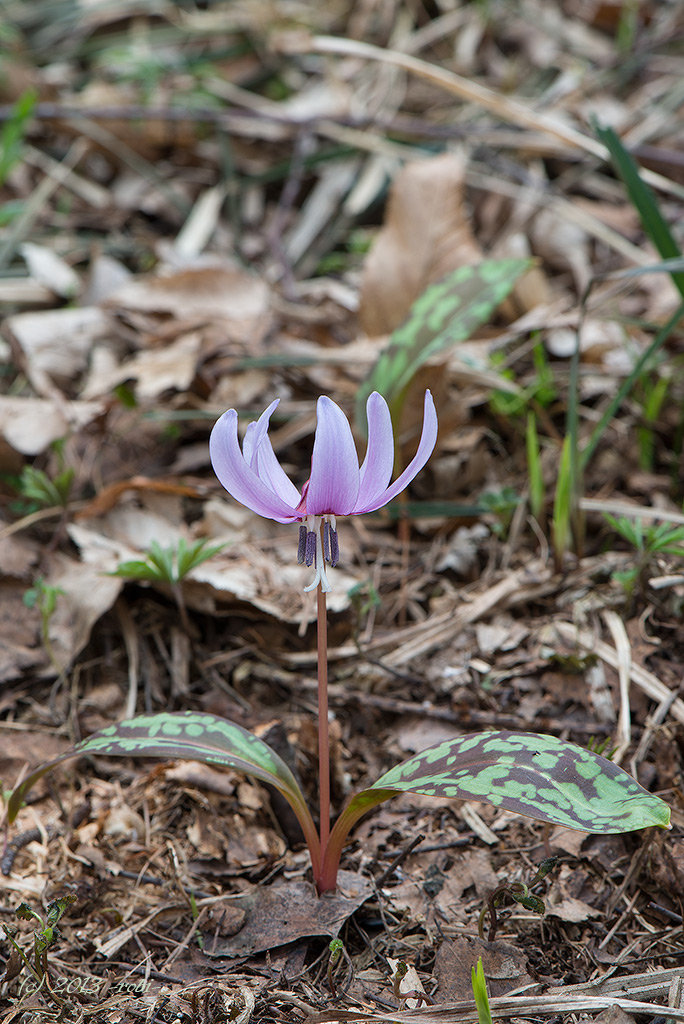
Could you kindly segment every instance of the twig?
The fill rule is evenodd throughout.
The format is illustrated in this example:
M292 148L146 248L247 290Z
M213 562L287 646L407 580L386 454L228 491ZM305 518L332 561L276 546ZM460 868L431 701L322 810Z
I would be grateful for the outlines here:
M380 876L375 881L376 888L381 888L394 872L397 868L413 851L425 838L425 834L418 834L404 847Z

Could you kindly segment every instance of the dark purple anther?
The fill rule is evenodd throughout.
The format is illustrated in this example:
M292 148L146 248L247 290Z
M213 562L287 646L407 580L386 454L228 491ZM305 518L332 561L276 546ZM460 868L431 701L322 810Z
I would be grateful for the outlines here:
M313 531L309 531L306 536L305 553L305 563L308 567L314 564L316 555L316 533Z
M331 526L329 531L330 547L329 563L333 567L337 566L339 559L339 547L337 530Z
M307 533L307 529L305 524L300 524L299 529L299 535L297 559L299 564L303 564L305 560Z

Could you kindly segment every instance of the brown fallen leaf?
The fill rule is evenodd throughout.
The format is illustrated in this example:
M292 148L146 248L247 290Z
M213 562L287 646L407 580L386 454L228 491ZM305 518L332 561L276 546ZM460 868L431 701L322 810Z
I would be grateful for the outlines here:
M49 557L49 567L45 581L59 590L54 616L50 620L49 631L52 648L57 665L63 671L70 665L89 640L92 628L98 619L113 606L123 586L123 580L103 574L98 567L77 561L58 552L52 552Z
M221 320L229 337L241 340L246 336L261 338L270 324L270 291L268 285L255 275L225 262L220 265L190 267L161 276L137 278L125 284L107 299L103 305L111 309L170 315L180 319Z
M399 172L392 186L384 226L378 235L364 266L361 290L359 317L362 328L370 337L388 334L403 322L413 302L428 286L463 264L476 263L482 259L482 253L472 234L463 199L465 161L454 153L411 162Z
M338 889L319 898L311 882L298 881L276 882L269 886L258 887L252 892L235 900L235 905L246 912L246 923L235 937L217 942L204 951L211 957L252 955L308 937L317 936L336 937L345 922L374 892L369 880L360 875L342 870L338 876Z
M85 426L104 412L104 403L97 401L70 401L14 396L0 396L0 434L13 449L25 455L35 455L41 453L53 442Z
M203 337L198 330L180 334L177 339L162 347L144 350L118 365L106 365L105 360L99 372L92 370L82 395L85 399L108 395L125 380L135 381L135 393L138 401L150 401L171 390L184 391L189 388L195 376Z
M471 970L481 955L490 996L497 996L531 983L534 979L527 973L527 958L523 950L511 943L499 940L491 943L469 935L459 935L442 943L435 960L434 973L439 982L440 1002L472 998Z
M103 340L112 329L108 316L97 307L79 307L19 313L8 318L5 325L17 357L37 393L51 398L56 392L55 385L66 388L74 379L86 369L90 353L97 342Z

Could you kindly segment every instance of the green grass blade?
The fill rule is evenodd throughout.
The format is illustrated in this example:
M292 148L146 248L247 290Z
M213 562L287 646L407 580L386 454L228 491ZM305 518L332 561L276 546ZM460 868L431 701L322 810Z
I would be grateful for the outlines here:
M663 217L653 192L641 179L638 166L613 129L596 125L596 134L608 149L615 168L625 184L630 200L638 212L644 229L663 259L677 258L682 255L666 221ZM670 277L684 299L684 272L672 272Z
M564 440L561 451L554 503L552 524L553 542L556 565L559 569L564 554L569 548L575 487L573 468L573 450L571 436L567 435Z
M677 326L684 316L684 302L682 302L668 320L658 332L652 342L639 358L628 376L618 390L593 431L589 441L581 454L580 465L582 469L586 468L603 434L622 403L664 343Z
M540 521L544 507L544 484L542 472L538 438L535 414L530 411L527 418L526 441L530 507L534 517Z

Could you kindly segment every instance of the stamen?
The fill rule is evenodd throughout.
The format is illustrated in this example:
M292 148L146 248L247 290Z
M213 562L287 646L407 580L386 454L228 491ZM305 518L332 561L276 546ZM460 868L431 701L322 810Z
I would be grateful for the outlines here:
M299 535L297 559L299 564L303 564L305 559L307 532L306 526L302 523L299 527Z
M308 531L306 535L305 550L305 556L304 561L307 566L311 566L316 560L316 539L318 531Z
M323 523L323 542L324 560L330 562L330 528L327 519Z
M337 536L333 537L332 531L329 538L328 520L324 519L323 530L319 521L323 517L310 515L306 517L306 526L303 522L299 528L299 548L301 552L302 542L302 536L304 536L304 560L307 565L313 565L315 569L315 574L311 583L304 590L305 595L319 586L325 594L329 594L332 589L326 570L326 559L324 555L324 544L327 552L326 557L330 558L330 553L337 550Z
M338 535L333 517L331 519L329 530L330 548L330 553L328 559L331 567L335 567L338 563L339 559L339 550Z

